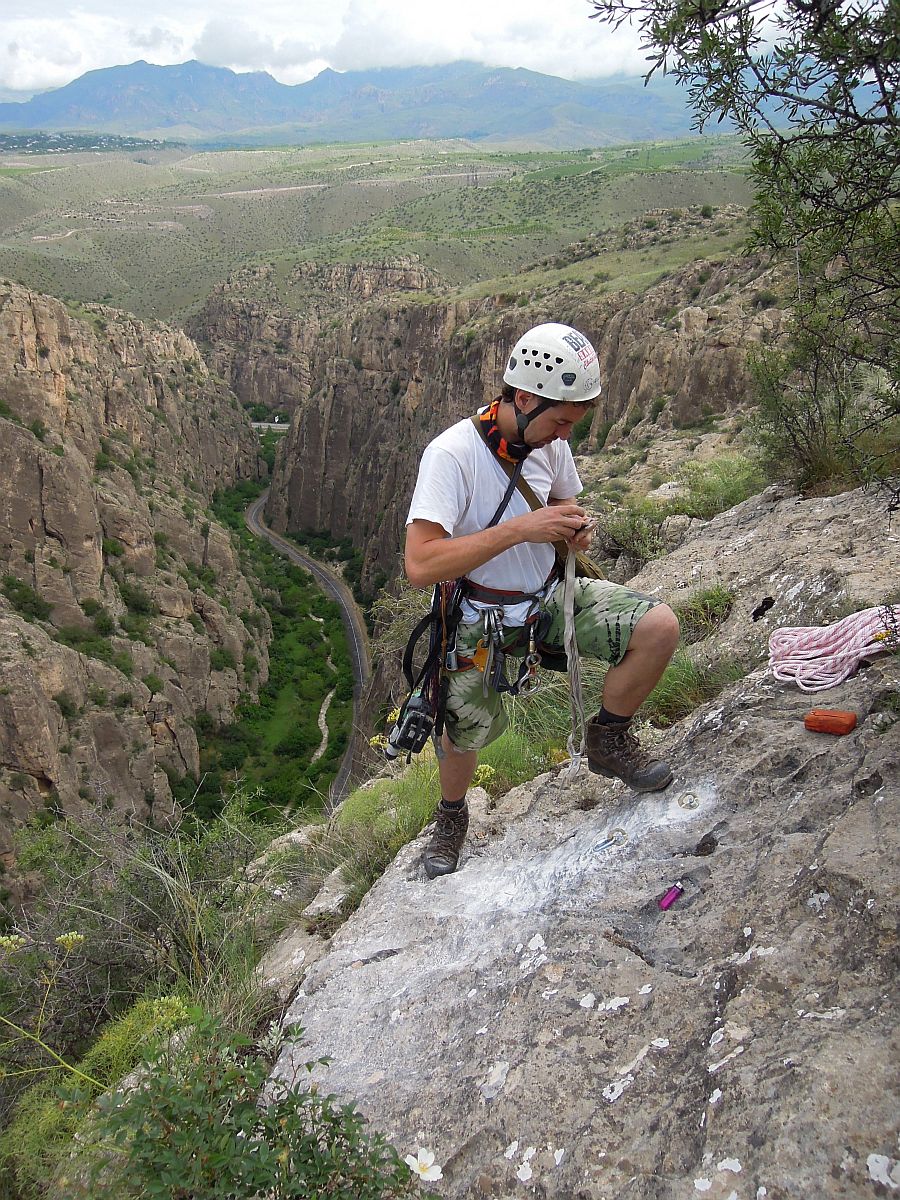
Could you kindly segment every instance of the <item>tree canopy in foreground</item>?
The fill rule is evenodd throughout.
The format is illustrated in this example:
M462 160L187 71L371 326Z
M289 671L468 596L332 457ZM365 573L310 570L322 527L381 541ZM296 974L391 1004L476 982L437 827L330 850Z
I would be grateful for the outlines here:
M672 0L591 0L595 16L616 26L630 22L638 27L649 65L648 77L660 69L687 85L699 129L726 118L734 123L748 144L756 187L751 243L788 256L795 281L793 345L781 360L783 380L799 372L813 408L849 388L870 398L869 415L880 431L873 450L879 476L898 471L896 436L883 436L889 423L897 421L900 386L900 128L897 105L900 80L900 7L895 0Z

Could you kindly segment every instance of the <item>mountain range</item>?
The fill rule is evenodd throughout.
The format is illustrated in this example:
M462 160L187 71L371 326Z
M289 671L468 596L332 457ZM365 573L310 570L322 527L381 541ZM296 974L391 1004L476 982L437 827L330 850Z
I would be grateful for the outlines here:
M684 92L668 79L653 80L647 88L639 76L576 82L521 69L491 68L468 61L433 67L389 68L341 73L326 69L309 82L289 87L264 72L239 73L193 61L169 67L140 62L92 71L63 86L18 103L0 103L0 131L81 130L208 143L263 144L281 140L299 142L373 141L391 139L461 138L499 146L571 148L677 137L691 133L691 116Z

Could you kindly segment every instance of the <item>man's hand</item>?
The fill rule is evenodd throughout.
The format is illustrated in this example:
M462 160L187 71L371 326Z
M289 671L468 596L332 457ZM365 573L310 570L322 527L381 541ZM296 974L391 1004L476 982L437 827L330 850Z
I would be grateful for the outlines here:
M509 524L515 524L522 535L520 540L524 542L547 543L562 541L570 542L583 533L587 533L585 527L588 519L585 510L574 503L556 503L512 519Z
M597 523L595 518L588 518L579 531L573 537L569 539L569 544L579 551L587 551L590 546L594 530Z

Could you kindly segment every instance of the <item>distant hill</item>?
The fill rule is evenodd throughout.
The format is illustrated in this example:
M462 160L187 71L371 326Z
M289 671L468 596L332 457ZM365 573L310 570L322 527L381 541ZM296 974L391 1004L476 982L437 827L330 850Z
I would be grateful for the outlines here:
M437 67L394 68L340 73L328 69L306 84L285 86L263 71L243 74L193 61L174 66L158 66L140 62L89 72L67 85L19 103L0 103L0 131L79 130L157 138L250 145L281 140L306 142L367 141L403 138L465 138L485 144L567 148L679 137L691 131L690 113L683 92L666 79L645 88L641 79L623 77L602 81L574 82L521 69L491 68L465 61Z

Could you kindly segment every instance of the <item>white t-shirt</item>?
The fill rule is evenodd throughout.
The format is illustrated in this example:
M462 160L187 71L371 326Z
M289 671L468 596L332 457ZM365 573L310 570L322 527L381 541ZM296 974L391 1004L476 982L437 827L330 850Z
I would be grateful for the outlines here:
M406 524L419 519L439 524L452 538L486 530L509 485L509 477L468 417L449 428L428 444L424 450ZM542 589L554 563L555 553L552 543L525 543L514 546L467 573L470 580L496 589L534 593ZM526 459L521 474L544 504L549 498L570 499L583 490L568 442L558 439L543 447L533 449ZM499 523L532 510L525 498L516 488ZM519 626L526 620L532 604L528 602L505 606L504 623ZM486 605L466 601L462 616L466 622L478 619L477 610Z

